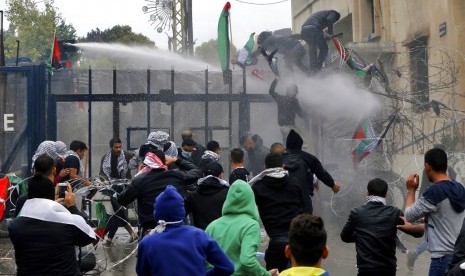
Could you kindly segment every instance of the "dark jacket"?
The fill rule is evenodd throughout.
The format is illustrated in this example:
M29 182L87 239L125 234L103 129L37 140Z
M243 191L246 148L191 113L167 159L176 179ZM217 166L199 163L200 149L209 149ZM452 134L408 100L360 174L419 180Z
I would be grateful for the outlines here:
M298 215L309 211L309 197L304 195L296 178L290 177L287 175L281 178L275 178L270 176L266 176L251 186L255 196L255 201L258 207L260 217L267 233L271 238L276 237L287 237L289 230L291 220Z
M278 49L278 53L285 55L297 48L301 47L301 46L300 42L296 36L292 35L280 36L276 36L272 35L268 37L267 37L260 46L260 48L264 49L265 51L269 51L271 52L277 49Z
M221 184L218 178L210 177L204 180L203 182L199 183L196 191L187 194L185 201L186 214L193 213L194 226L205 230L208 225L214 220L221 217L223 204L226 198L228 191L228 186Z
M397 230L396 226L403 222L399 217L403 215L401 210L392 206L387 206L379 202L370 202L359 207L352 209L348 219L340 235L343 242L355 242L357 255L357 266L360 272L372 272L383 271L387 272L392 271L392 275L395 275L396 269L396 238Z
M281 95L275 92L275 89L278 81L275 79L270 86L269 93L277 103L278 113L278 126L288 126L295 125L295 114L297 113L300 117L304 117L304 114L301 109L298 99L295 97Z
M232 185L235 181L239 179L244 181L247 182L250 178L250 173L247 169L243 168L235 168L231 173L229 177L229 183Z
M322 10L324 11L319 11L314 13L303 23L302 28L305 28L305 26L312 26L321 31L322 31L326 28L328 28L328 33L333 36L333 27L334 23L338 21L340 17L340 15L337 11L333 10Z
M8 227L10 239L14 245L17 268L17 275L81 275L76 256L76 250L75 246L86 246L95 240L89 236L74 225L47 221L21 216L12 221ZM74 209L70 209L71 212L78 210L74 206Z
M304 185L308 187L309 194L313 196L313 174L326 185L331 188L334 186L334 180L330 174L324 169L318 158L313 155L306 152L302 151L303 140L299 134L293 130L291 130L288 135L286 142L286 150L287 154L284 155L284 163L291 176L295 176L300 181L304 191L305 191Z
M171 185L175 187L181 195L185 196L185 185L187 181L193 177L199 178L201 175L201 171L193 164L184 160L179 159L175 162L178 167L189 166L191 169L185 172L183 172L177 169L164 171L161 169L153 169L149 172L138 176L133 179L130 184L118 197L118 203L125 206L137 199L139 221L141 226L147 229L155 227L157 224L153 216L153 205L157 196L164 191L167 186Z
M196 143L194 147L195 149L195 150L192 154L191 159L192 157L193 162L196 166L200 166L200 161L201 163L202 158L201 158L204 153L206 149L200 144L196 142L194 143Z
M264 146L263 145L263 141L261 137L256 134L251 137L252 138L256 145L256 147L247 151L248 157L248 165L247 169L255 176L259 174L264 168L265 158L268 153L269 153L269 149Z

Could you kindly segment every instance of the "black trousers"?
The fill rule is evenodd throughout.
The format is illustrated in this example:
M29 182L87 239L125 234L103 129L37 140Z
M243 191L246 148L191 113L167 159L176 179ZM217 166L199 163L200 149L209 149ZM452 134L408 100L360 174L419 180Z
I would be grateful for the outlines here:
M280 272L290 267L290 260L286 258L285 253L285 248L288 243L287 237L281 237L277 238L271 238L269 244L268 248L266 250L265 255L266 269L269 270L274 269L278 269Z
M115 198L111 197L110 201L112 205L114 211L114 215L110 217L106 229L105 234L108 233L108 238L113 239L119 227L124 227L127 223L128 225L128 216L125 209L120 206L117 202Z
M308 44L309 48L309 52L310 70L313 70L315 72L320 70L323 64L326 59L328 52L328 46L322 31L316 28L304 28L305 26L302 28L301 35L302 39Z

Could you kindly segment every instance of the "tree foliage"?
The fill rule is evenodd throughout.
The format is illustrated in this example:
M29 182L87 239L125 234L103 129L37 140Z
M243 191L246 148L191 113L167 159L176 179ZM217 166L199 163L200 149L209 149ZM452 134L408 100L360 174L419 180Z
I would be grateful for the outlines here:
M65 23L53 5L53 1L50 0L43 3L43 7L39 8L34 0L6 0L6 17L10 23L8 30L5 33L5 55L7 60L13 60L16 56L16 40L20 40L20 56L27 56L36 62L45 61L49 58L53 41L53 36L56 30L59 39L76 39L76 31L72 25Z
M98 28L87 33L86 37L80 39L81 42L94 42L115 43L119 43L127 45L142 45L155 47L155 43L143 34L133 32L131 27L127 25L116 25L111 28L106 29L102 31Z
M217 51L218 44L217 39L211 39L208 41L203 43L195 48L195 56L199 59L212 65L218 66L220 65L219 61L218 50ZM237 49L232 43L230 51L232 57L237 51Z

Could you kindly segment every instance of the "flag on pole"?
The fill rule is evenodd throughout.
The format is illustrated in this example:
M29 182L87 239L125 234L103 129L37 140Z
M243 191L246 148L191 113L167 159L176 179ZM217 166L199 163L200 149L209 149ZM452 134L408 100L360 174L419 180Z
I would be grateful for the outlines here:
M334 44L336 48L340 54L342 60L353 70L354 70L357 75L362 79L366 77L369 71L363 70L367 66L364 61L355 54L352 50L345 48L343 44L338 40L336 39L332 39Z
M3 219L5 210L6 208L6 202L9 196L8 189L10 185L9 179L7 176L1 179L0 180L0 221Z
M390 127L394 121L397 115L393 114L388 124L380 134L376 135L372 125L371 121L368 119L362 122L357 128L354 134L352 139L356 140L355 144L355 148L351 154L354 168L357 168L359 163L373 151L382 141L386 135Z
M252 51L255 43L254 41L254 37L255 33L251 33L248 40L244 46L243 48L242 48L238 51L237 64L243 68L253 63L252 60L253 59L252 55Z
M49 72L49 73L53 75L53 69L55 69L57 70L62 68L61 61L61 52L58 44L58 40L55 32L54 36L53 41L51 54L49 62L47 64L47 68Z
M230 3L226 2L221 13L218 24L218 51L220 62L221 68L223 72L223 78L224 84L228 84L230 80L231 76L230 67L230 48L229 25L229 11L231 7Z

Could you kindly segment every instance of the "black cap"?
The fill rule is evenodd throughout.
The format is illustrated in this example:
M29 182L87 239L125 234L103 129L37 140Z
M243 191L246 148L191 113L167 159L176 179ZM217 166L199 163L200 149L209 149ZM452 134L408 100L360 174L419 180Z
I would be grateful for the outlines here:
M203 166L202 171L204 175L205 176L212 175L216 177L219 177L222 172L223 174L223 167L218 162L212 161L210 162L209 162Z

